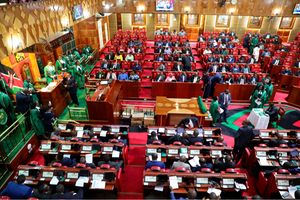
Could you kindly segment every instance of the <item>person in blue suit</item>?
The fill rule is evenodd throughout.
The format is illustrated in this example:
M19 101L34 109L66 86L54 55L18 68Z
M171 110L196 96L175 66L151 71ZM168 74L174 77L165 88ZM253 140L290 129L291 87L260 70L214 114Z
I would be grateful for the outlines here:
M22 174L18 176L16 182L10 181L7 186L1 193L0 195L4 196L8 196L13 199L26 199L30 197L32 197L31 196L33 189L30 187L23 184L24 183L26 179L25 175Z
M154 153L153 155L152 153L152 160L148 161L145 167L145 169L149 169L153 166L158 166L162 169L166 168L165 167L165 164L163 162L159 161L157 161L158 157L158 155Z

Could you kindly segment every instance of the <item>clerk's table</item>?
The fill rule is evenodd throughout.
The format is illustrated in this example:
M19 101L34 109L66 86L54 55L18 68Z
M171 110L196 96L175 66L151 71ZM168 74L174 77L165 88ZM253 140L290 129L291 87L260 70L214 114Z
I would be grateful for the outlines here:
M183 118L187 117L194 116L198 118L200 124L204 122L206 116L209 116L205 113L201 113L200 109L198 105L197 100L196 98L187 99L173 98L169 98L161 96L157 96L156 99L156 105L155 109L156 123L157 126L161 126L174 125L179 123Z
M265 111L261 108L253 108L251 112L249 116L248 115L248 120L254 125L255 129L267 129L269 122L270 119L268 115L263 112Z
M47 87L43 88L40 90L39 91L41 103L44 105L48 105L49 101L50 101L53 107L53 111L55 115L55 116L59 116L64 110L67 106L69 101L70 101L70 96L68 92L60 80L56 82L51 82Z

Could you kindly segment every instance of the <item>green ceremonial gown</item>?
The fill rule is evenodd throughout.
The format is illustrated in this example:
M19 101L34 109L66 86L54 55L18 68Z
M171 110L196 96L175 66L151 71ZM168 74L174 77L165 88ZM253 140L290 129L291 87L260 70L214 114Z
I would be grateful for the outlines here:
M265 84L264 89L265 87L266 95L266 102L268 102L271 97L273 93L273 88L274 90L273 85L272 83L268 84Z
M0 78L0 91L1 91L7 94L13 94L13 90L7 85L6 81L2 78Z
M13 123L16 119L16 118L12 102L9 96L6 94L0 91L0 108L4 109L6 113L8 118L7 122L9 125Z
M44 127L42 121L40 117L40 113L39 109L35 108L33 109L31 109L30 114L30 121L33 129L38 136L46 134L45 133Z
M27 81L28 80L24 80L23 85L23 87L31 91L35 91L35 89L32 83ZM33 102L39 102L39 100L36 94L32 94L32 98Z
M250 43L250 47L249 54L251 54L252 55L254 47L259 43L259 39L257 37L253 37Z
M212 101L210 105L210 106L209 110L213 120L213 124L215 124L217 121L219 117L219 110L218 112L219 105L218 101Z
M44 74L46 78L47 84L48 84L53 81L53 78L52 78L55 74L55 67L53 66L48 66L48 65L44 67Z
M57 71L59 75L61 72L66 70L65 66L66 64L67 63L63 60L61 60L63 61L57 60L55 64L56 71Z
M78 85L78 88L84 88L85 81L84 78L85 72L83 68L81 67L83 66L77 65L79 66L75 66L75 79Z
M266 92L264 90L261 92L260 92L257 90L255 90L251 98L251 108L263 108L263 107L266 102ZM259 100L260 99L261 104L258 104Z
M73 53L78 61L79 60L81 59L81 56L79 52L75 50L74 51Z

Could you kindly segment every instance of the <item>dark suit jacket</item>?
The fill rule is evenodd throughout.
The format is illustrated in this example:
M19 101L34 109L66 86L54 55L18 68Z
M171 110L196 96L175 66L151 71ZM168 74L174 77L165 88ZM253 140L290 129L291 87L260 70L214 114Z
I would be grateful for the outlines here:
M270 121L272 122L277 120L278 118L278 111L279 111L277 107L273 106L274 107L270 107L264 112L270 116Z
M18 184L15 182L10 181L7 186L0 194L0 195L7 196L8 196L13 199L26 199L30 197L32 192L32 188L22 184Z
M29 110L31 101L31 96L29 95L27 95L21 92L18 92L16 95L16 108L18 112L24 113Z
M219 99L219 103L221 107L227 108L231 101L231 95L232 94L228 93L228 100L227 104L224 104L225 93L223 91L220 95Z
M115 56L115 54L113 53L109 53L111 54L106 55L105 59L108 60L113 60Z
M173 71L177 71L182 71L183 69L182 65L178 64L179 65L176 64L174 64L173 67ZM179 70L178 70L178 66L179 66Z
M193 136L189 138L190 145L191 144L195 144L197 142L203 142L203 139L200 137L195 137Z
M182 62L184 66L184 69L187 71L191 71L191 61L189 57L185 56L182 58Z
M76 93L77 91L77 85L74 77L72 75L69 80L68 79L66 83L68 91L71 93Z
M57 193L53 194L51 198L54 199L82 199L83 197L83 190L81 189L80 188L76 194L71 192L61 193Z
M110 67L111 67L109 63L105 63L107 64L106 67L107 68L104 67L104 63L102 63L101 66L102 69L110 69Z
M255 136L255 135L252 128L249 126L244 126L240 128L239 128L237 132L237 134L235 138L235 144L234 148L237 149L243 149L248 146L250 142Z

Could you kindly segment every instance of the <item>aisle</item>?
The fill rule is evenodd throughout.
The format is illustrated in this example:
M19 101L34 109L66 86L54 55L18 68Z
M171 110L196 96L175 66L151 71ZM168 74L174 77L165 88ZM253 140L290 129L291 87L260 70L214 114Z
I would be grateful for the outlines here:
M120 191L118 191L118 199L143 199L143 174L145 163L145 151L146 147L145 147L147 140L147 132L130 132L128 136L129 136L129 149L127 157L129 162L125 166L125 172L121 175L120 184Z

